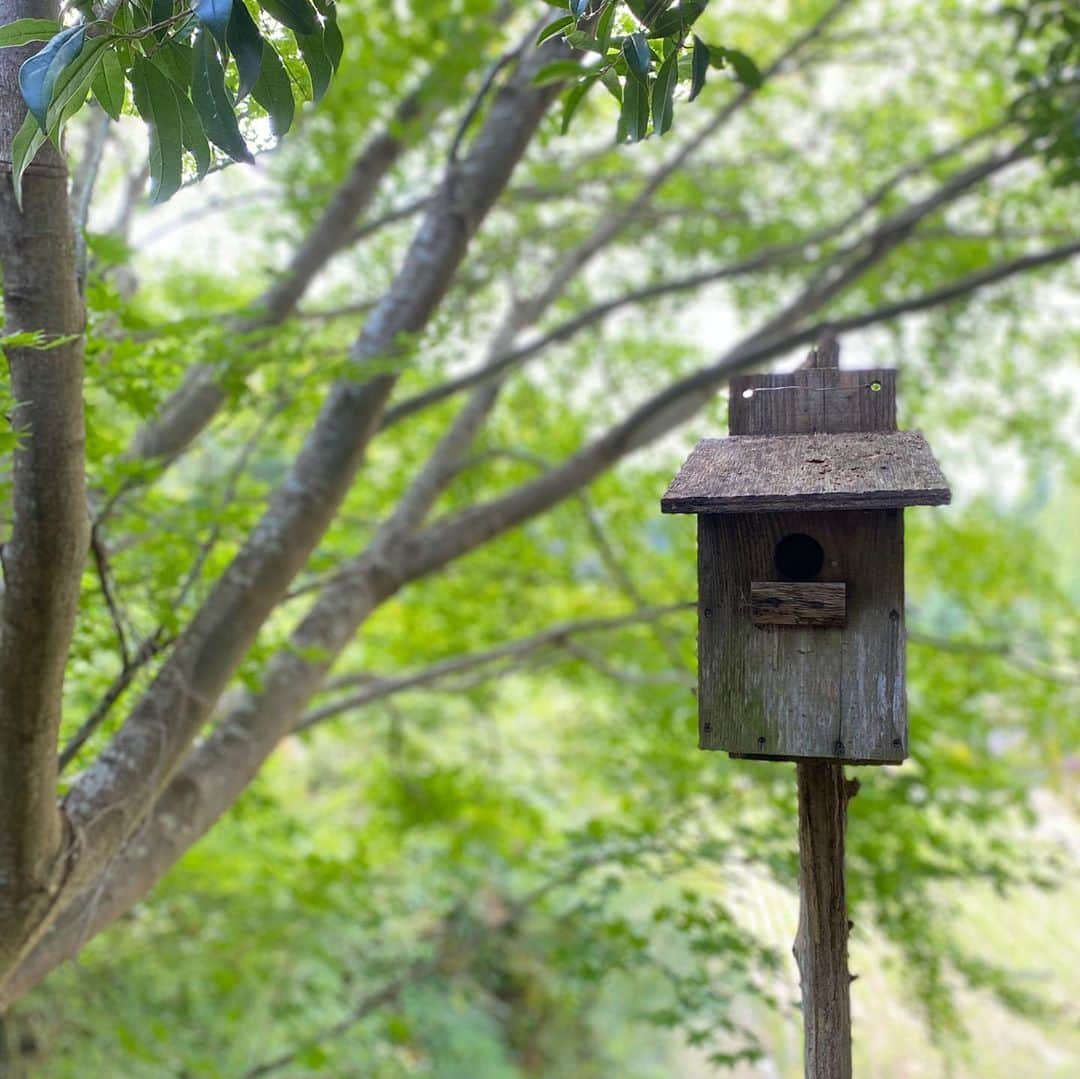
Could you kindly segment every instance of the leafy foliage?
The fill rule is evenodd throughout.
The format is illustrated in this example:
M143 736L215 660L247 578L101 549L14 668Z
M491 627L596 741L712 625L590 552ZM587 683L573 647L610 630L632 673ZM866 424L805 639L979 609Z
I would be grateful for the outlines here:
M662 136L672 127L676 91L681 83L689 83L689 102L701 92L710 68L730 69L736 80L752 91L760 86L763 78L752 58L733 48L707 45L691 30L707 8L708 0L569 0L570 11L549 23L539 34L539 43L557 35L587 56L584 70L569 61L556 61L537 73L537 82L560 81L577 76L577 80L565 96L562 126L565 133L587 92L600 82L621 105L615 141L638 142L650 132Z
M523 658L360 705L287 740L237 805L133 911L15 1008L8 1027L40 1076L237 1076L285 1054L282 1076L646 1079L736 1065L799 1074L797 984L787 951L794 926L794 786L790 768L726 760L694 749L694 614L682 608L654 621L557 639ZM1076 966L1062 942L1075 928L1075 863L1054 827L1074 827L1080 599L1075 382L1066 365L1080 344L1070 309L1077 274L1069 267L844 340L844 361L901 367L901 425L926 430L958 495L953 508L907 514L911 760L901 769L862 769L848 836L856 1012L889 1018L856 1025L859 1074L1068 1074ZM416 221L400 210L429 192L486 66L512 43L493 2L441 0L417 5L341 5L351 55L316 115L257 176L238 169L208 178L189 211L139 206L131 235L100 213L88 235L87 466L94 496L108 503L137 475L146 486L115 505L109 520L112 582L133 641L180 630L253 528L335 379L353 374L347 355L369 301L393 278ZM632 288L769 255L761 271L634 306L545 353L542 364L507 380L497 410L434 513L448 515L497 496L571 453L655 386L707 363L739 331L775 316L805 280L826 274L853 234L819 235L898 171L1007 117L1014 97L1012 30L956 5L878 6L819 44L820 60L793 73L662 186L651 206L543 318L539 332ZM694 529L656 513L656 498L695 439L724 430L722 393L695 421L543 516L395 596L364 626L333 673L369 685L573 622L693 597ZM572 75L579 103L565 139L556 115L480 234L439 318L410 344L403 396L451 378L486 343L498 310L543 288L562 259L627 206L687 124L631 148L609 146L619 102ZM1037 167L1023 167L950 207L829 307L838 317L941 285L1058 237L1073 204ZM256 303L417 75L417 56L430 79L421 131L372 210L363 242L342 251L294 317L270 331L238 331L235 317ZM331 531L247 660L241 678L254 686L319 585L365 546L459 406L452 399L382 433ZM663 129L672 67L680 68L673 108L694 90L694 41L733 40L765 59L822 5L800 0L780 7L710 4L666 73L662 39L648 38L648 132ZM125 457L135 432L197 363L214 366L228 402L200 445L165 475ZM64 740L110 691L121 668L114 629L97 576L88 570L66 689ZM277 31L251 7L252 19L275 41L236 117L250 149L267 123L289 129L295 107L291 80L307 70L286 23ZM195 106L176 89L187 175L220 161ZM884 217L959 167L952 159L910 174L872 210ZM698 51L697 109L712 117L741 89L713 77L712 48ZM64 777L93 758L156 669L150 662ZM153 55L155 72L194 71L195 35ZM123 152L103 165L106 209L127 187ZM641 30L632 10L611 11L612 38ZM125 110L136 111L129 74L146 49L122 62ZM908 63L882 63L882 42L906 41ZM237 95L243 74L232 45L224 86Z
M1006 5L1001 12L1015 25L1016 77L1025 90L1014 106L1014 114L1026 124L1033 135L1045 143L1044 153L1053 166L1056 181L1062 185L1080 181L1080 25L1080 6L1073 0L1029 0L1025 5Z
M0 48L46 39L44 47L22 65L19 86L30 113L11 150L16 193L21 197L22 175L47 136L58 145L64 128L90 95L114 120L123 113L129 85L134 108L149 127L152 199L165 202L183 183L185 154L190 156L200 177L214 165L209 143L235 162L254 160L242 130L262 114L269 115L274 136L281 138L292 124L297 96L318 99L324 95L344 53L334 0L238 0L123 0L107 20L95 18L90 5L84 5L85 20L67 28L40 18L19 20L0 27ZM251 94L259 108L239 108ZM300 79L299 58L308 77Z

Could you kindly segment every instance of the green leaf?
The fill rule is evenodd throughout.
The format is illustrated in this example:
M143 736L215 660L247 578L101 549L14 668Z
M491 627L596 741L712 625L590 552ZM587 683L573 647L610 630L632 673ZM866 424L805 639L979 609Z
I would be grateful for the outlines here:
M616 11L617 4L614 0L605 7L598 20L596 28L596 36L598 44L602 52L606 53L610 46L613 22Z
M212 37L207 31L200 31L194 46L194 62L192 80L192 101L202 121L204 131L209 140L235 160L249 163L254 160L243 139L232 103L226 89L224 72Z
M571 78L575 78L581 75L581 66L577 61L569 60L559 60L545 65L536 73L532 80L535 85L541 86L564 81Z
M81 54L59 74L51 92L51 100L46 113L44 130L36 116L29 112L12 142L12 180L18 206L22 208L22 182L25 171L49 135L59 143L59 135L64 125L82 104L96 72L98 60L107 52L107 38L93 40Z
M153 57L155 66L174 82L185 94L190 87L193 65L193 49L189 46L171 38L154 51Z
M649 33L649 37L666 37L676 35L681 38L703 12L706 6L705 0L684 0L677 9L666 11L652 23Z
M314 9L308 0L258 0L259 6L277 21L296 34L309 35L317 33L319 29L319 23Z
M574 49L590 51L602 54L604 51L600 46L598 41L591 34L577 29L566 34L565 40Z
M285 135L292 125L295 111L295 104L290 79L280 58L274 48L268 42L263 51L260 77L252 88L252 96L268 113L274 135L279 139Z
M25 120L13 139L11 148L12 164L12 178L17 204L22 210L22 179L26 169L34 159L37 153L46 140L46 136L34 116L28 112Z
M573 87L566 96L561 123L561 133L566 135L573 117L585 96L601 77L599 72L582 80Z
M138 57L134 63L132 84L135 107L149 126L150 140L149 159L151 183L150 197L153 202L164 202L181 187L182 179L183 130L175 85L152 62Z
M192 154L196 164L197 174L200 179L205 176L212 162L212 153L199 117L192 104L185 94L177 92L176 98L180 113L183 147Z
M324 16L323 31L324 47L328 58L336 72L339 67L344 51L344 41L337 21L337 9L335 0L315 0L316 6L320 14Z
M237 101L243 100L260 76L264 43L256 24L243 0L238 0L233 6L227 30L227 44L236 62L238 73Z
M622 106L620 114L620 125L631 142L641 141L647 132L649 116L649 89L646 81L628 77L624 84Z
M763 76L756 64L749 56L738 50L727 48L715 49L731 66L739 82L751 89L757 89L763 84Z
M621 106L623 98L622 86L621 82L612 68L608 67L601 73L601 81L610 94Z
M659 135L663 135L671 128L673 119L673 99L678 80L678 52L673 50L660 67L652 89L652 110L654 131Z
M46 127L48 135L59 148L60 134L65 124L83 105L105 55L109 52L110 39L100 37L87 41L77 57L62 72L56 83L46 117Z
M572 15L567 15L559 18L550 23L542 29L536 40L536 44L539 45L550 38L562 33L572 26L576 24L576 18Z
M85 41L85 26L78 26L64 30L57 34L36 54L25 61L20 68L18 79L23 100L44 131L47 126L47 112L60 74L79 54Z
M653 57L644 33L636 32L624 38L622 50L630 74L642 81L647 80Z
M110 47L104 54L101 67L94 80L92 86L94 96L103 110L114 120L118 120L122 112L126 94L126 81L123 66L116 51Z
M333 74L333 68L326 52L322 30L310 35L295 34L295 38L311 79L313 101L319 102L328 90Z
M195 0L191 7L198 22L209 30L224 48L226 44L226 36L234 6L233 0ZM238 0L237 6L243 7L243 0Z
M55 349L79 339L80 334L53 335L46 335L42 330L17 332L13 334L0 336L0 349L10 349L19 348L45 352Z
M57 21L49 19L25 18L19 19L0 27L0 48L18 46L37 41L47 41L57 35L62 30L61 26Z
M698 95L704 86L710 61L710 52L708 47L694 34L691 67L691 89L688 101L693 101Z

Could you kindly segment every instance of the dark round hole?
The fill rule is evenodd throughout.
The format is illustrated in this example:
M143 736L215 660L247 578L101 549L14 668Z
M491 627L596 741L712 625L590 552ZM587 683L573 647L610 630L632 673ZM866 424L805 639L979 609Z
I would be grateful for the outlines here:
M824 552L820 544L810 536L800 533L784 536L776 546L774 557L775 566L781 575L789 579L799 581L812 580L821 570L824 563Z

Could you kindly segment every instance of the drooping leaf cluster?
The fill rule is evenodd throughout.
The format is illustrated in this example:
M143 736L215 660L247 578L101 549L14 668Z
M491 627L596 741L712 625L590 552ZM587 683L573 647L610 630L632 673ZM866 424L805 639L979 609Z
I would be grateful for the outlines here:
M1044 146L1044 155L1052 165L1055 182L1063 185L1080 181L1080 5L1074 0L1030 0L1024 5L1007 5L1002 12L1015 23L1016 77L1024 91L1014 106L1014 114Z
M729 69L737 81L753 91L763 80L755 62L747 54L733 48L706 44L692 29L708 5L708 0L569 0L569 11L547 25L537 38L541 42L560 35L569 45L588 54L584 69L574 61L557 61L543 68L535 77L539 83L577 77L564 99L562 129L565 134L587 93L599 83L617 100L620 109L615 141L638 142L651 132L663 136L672 127L676 93L681 85L688 89L686 100L693 101L704 87L710 68Z
M27 118L12 144L13 180L19 198L23 173L47 138L59 145L62 131L90 97L114 120L126 110L129 88L132 105L148 126L151 198L163 202L181 188L187 154L199 178L209 172L218 151L234 161L249 162L254 158L242 131L238 107L250 97L258 106L247 114L267 116L272 133L280 139L293 124L297 97L321 99L341 61L344 47L334 0L192 0L124 0L108 18L96 18L90 4L80 6L85 18L67 27L47 19L22 19L0 27L0 48L43 41L47 43L20 68L19 87L28 109Z

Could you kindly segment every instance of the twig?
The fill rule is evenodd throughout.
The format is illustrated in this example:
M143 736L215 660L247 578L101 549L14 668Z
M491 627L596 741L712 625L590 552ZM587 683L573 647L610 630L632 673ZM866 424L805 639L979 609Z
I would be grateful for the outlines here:
M288 1066L303 1052L342 1035L359 1022L381 1007L394 1001L412 984L436 972L438 968L438 959L425 959L413 963L404 973L368 995L340 1019L290 1050L243 1073L242 1079L253 1079L270 1074Z
M110 117L95 104L91 111L91 125L88 131L82 159L73 180L71 194L76 250L76 266L80 288L86 290L87 260L86 231L92 199L110 129Z
M517 59L535 34L535 30L530 30L529 34L512 49L505 52L490 66L481 85L470 102L455 133L448 152L448 159L451 165L457 162L460 149L467 132L489 93L499 72Z
M505 660L517 660L546 648L565 647L571 638L588 634L613 631L635 625L645 624L692 608L694 604L685 602L666 606L647 608L623 616L558 623L539 633L484 650L458 655L418 670L394 676L375 676L365 673L340 677L328 684L331 690L362 686L359 691L308 712L296 726L295 731L300 732L345 711L360 707L405 690L422 688L480 668L489 668Z
M235 500L239 483L252 454L273 420L278 416L285 406L285 401L280 398L255 428L243 446L229 474L222 496L220 510L208 537L202 544L173 604L174 609L180 608L200 575L207 559L220 538L224 510Z
M1026 673L1048 682L1067 685L1080 685L1080 671L1059 669L1046 662L1017 650L1011 642L982 642L936 636L915 630L907 632L908 640L917 644L948 652L996 657Z
M95 521L92 525L90 535L90 545L100 585L116 634L121 654L122 668L126 669L130 664L130 655L127 637L120 608L112 587L108 557L100 527L100 521Z
M81 748L102 723L115 703L127 689L141 668L172 643L173 638L164 634L160 626L151 637L144 641L135 654L124 666L88 717L60 752L58 759L58 772L62 773L77 755Z

